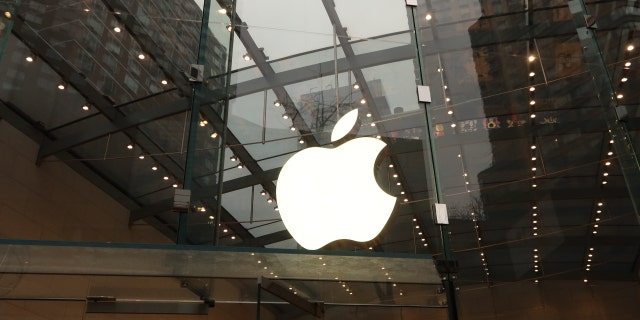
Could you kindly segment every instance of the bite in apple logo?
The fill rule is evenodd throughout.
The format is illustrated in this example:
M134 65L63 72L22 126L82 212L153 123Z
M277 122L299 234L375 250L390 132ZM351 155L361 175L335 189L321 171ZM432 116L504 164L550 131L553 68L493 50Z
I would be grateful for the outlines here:
M386 145L383 141L369 137L360 137L345 142L334 148L313 147L302 150L290 158L282 168L278 178L276 191L279 211L285 226L295 240L303 247L310 250L318 249L335 240L346 239L362 242L369 241L378 235L388 221L396 203L396 198L388 194L378 186L374 173L374 165L379 153ZM332 131L331 140L334 144L341 142L354 127L358 118L358 110L355 109L343 116Z

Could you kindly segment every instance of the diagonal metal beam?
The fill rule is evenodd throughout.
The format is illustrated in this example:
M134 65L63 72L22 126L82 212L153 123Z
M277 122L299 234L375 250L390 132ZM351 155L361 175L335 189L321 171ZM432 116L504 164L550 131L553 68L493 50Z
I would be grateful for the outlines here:
M42 144L38 154L39 159L58 153L94 140L110 134L118 132L141 125L145 123L183 112L189 110L189 101L185 98L181 98L176 101L172 101L153 108L148 108L126 116L115 119L104 126L100 127L94 127L89 130L80 131L66 137L63 137L50 143Z
M103 4L113 13L115 18L121 22L136 40L143 50L154 59L160 69L164 71L167 76L171 79L173 84L186 96L191 96L192 90L191 85L186 81L182 71L175 66L174 61L170 60L165 54L166 50L157 45L144 26L136 18L134 14L129 11L124 1L120 0L102 0Z
M228 181L225 181L223 185L223 193L226 193L238 190L259 184L265 185L272 182L274 180L276 180L281 168L275 168L263 172L259 174L245 176ZM130 216L130 221L131 223L137 220L163 212L171 210L173 206L173 199L172 198L159 201L131 211ZM194 201L201 201L211 197L217 190L218 186L214 185L200 188L192 191L191 200Z
M290 115L294 125L300 133L308 146L319 146L319 144L313 135L312 131L299 113L298 109L293 105L293 100L286 90L282 85L278 85L275 77L276 73L269 63L267 62L267 58L262 49L258 47L253 38L249 33L247 24L243 22L234 10L228 10L228 14L234 22L236 34L240 40L267 82L284 108L286 113ZM225 1L217 0L221 6L226 7Z

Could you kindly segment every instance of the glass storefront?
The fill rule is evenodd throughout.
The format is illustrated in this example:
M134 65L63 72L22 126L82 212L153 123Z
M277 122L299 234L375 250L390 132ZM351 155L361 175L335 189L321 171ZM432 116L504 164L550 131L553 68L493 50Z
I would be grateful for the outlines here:
M307 254L283 224L276 192L280 171L291 157L311 148L337 148L330 135L341 117L357 108L359 119L354 138L374 138L387 144L372 168L379 188L396 198L395 209L379 235L365 242L337 239L319 250L343 256L406 257L433 261L440 279L429 283L406 281L402 292L393 279L357 280L363 291L379 290L376 297L331 300L338 304L399 304L416 309L446 305L441 294L486 285L556 281L638 281L640 168L635 149L639 147L637 72L639 42L634 35L639 17L635 3L627 1L415 1L360 0L80 1L22 0L0 5L4 15L0 16L0 118L17 128L24 126L37 133L37 156L32 161L41 166L67 164L117 202L128 217L82 218L78 213L88 208L75 203L50 213L53 230L14 237L0 235L8 244L13 240L100 242L146 246L173 244L245 252L254 248L274 253ZM372 215L356 206L352 216L335 218L320 232L362 227ZM336 296L328 279L296 279L312 300ZM309 203L332 203L336 200L313 193L317 182L300 179L297 186ZM448 225L438 225L432 207L436 203L447 204ZM309 163L304 170L329 174L336 168L327 163ZM161 236L123 236L123 226ZM190 190L188 205L177 205L176 190ZM256 297L228 296L228 301L255 301ZM412 300L416 292L431 292L421 301ZM208 274L200 280L212 284L220 279ZM358 168L345 157L338 166ZM352 182L345 177L333 183L346 185ZM325 215L308 216L311 222Z

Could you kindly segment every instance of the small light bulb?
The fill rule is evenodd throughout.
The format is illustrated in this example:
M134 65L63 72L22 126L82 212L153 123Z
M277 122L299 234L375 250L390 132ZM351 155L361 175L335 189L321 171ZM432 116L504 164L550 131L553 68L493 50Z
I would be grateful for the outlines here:
M619 99L623 98L624 97L623 94L617 94L616 98L617 97Z
M25 58L27 62L33 62L34 60L35 59L31 56L28 56Z
M528 61L531 62L535 61L535 57L534 55L530 55L528 58Z
M534 77L535 75L535 71L534 73L533 71L529 73L529 77Z
M361 88L360 87L358 83L354 83L353 86L353 88L357 90L357 89Z
M132 150L134 148L133 144L128 144L127 147L127 149Z
M425 17L427 21L429 21L433 18L432 15L428 13Z
M450 109L447 113L450 115L454 114L453 113L452 109L451 111Z
M173 188L177 188L178 186L177 182L176 184L175 182L172 186Z
M533 92L537 89L536 88L532 86L532 87L529 88L530 93L531 92Z
M167 80L163 80L162 79L161 84L166 85L168 84L168 81Z
M85 112L86 111L90 110L90 106L86 104L82 106L82 108Z
M117 33L120 33L122 31L120 27L117 26L112 29Z
M623 77L623 79L622 77L620 81L623 82L627 82L628 80L628 78L627 77Z
M366 104L366 99L362 98L360 101L361 104Z
M154 167L153 165L151 169L154 171L157 171L158 169L158 167L154 165Z
M164 176L163 179L164 180L169 180L169 177L168 176Z
M632 45L628 45L627 47L627 51L631 51L634 50L635 46L634 48L634 45L630 44Z
M139 155L139 157L138 158L142 160L146 158L145 157L144 155Z
M143 60L147 57L145 55L141 53L141 54L138 55L138 58L141 60Z

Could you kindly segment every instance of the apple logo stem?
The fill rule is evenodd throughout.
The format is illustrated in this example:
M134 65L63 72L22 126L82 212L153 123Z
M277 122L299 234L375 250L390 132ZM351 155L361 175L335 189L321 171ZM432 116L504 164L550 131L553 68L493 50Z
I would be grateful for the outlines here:
M369 137L361 137L346 141L344 137L357 130L358 110L356 109L344 115L335 126L330 139L338 147L332 148L311 147L294 154L285 164L279 175L276 192L278 201L279 212L285 226L295 240L303 247L310 250L318 249L335 240L346 239L362 242L369 241L378 235L388 221L396 203L396 198L383 191L377 184L374 173L374 167L377 156L386 146L383 141Z

